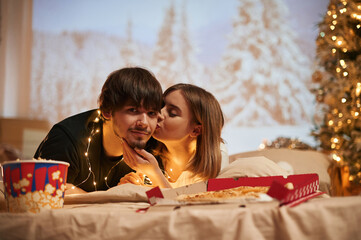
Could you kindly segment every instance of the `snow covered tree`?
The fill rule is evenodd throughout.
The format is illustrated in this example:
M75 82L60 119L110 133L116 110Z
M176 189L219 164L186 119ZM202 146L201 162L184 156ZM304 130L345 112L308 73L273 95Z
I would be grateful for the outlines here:
M182 1L183 5L181 7L181 12L178 16L176 24L176 42L175 46L177 73L177 81L180 82L191 83L196 85L205 87L204 78L204 69L202 64L198 60L196 56L197 50L196 46L192 40L191 34L189 30L188 20L187 15L185 1Z
M166 11L166 15L158 35L158 40L155 47L153 54L151 65L153 71L157 78L162 84L162 86L166 88L171 85L177 82L175 78L176 76L175 71L176 73L176 58L174 50L174 40L175 14L174 5L172 4Z
M238 15L234 19L232 32L229 37L229 42L220 64L218 71L219 84L216 88L217 96L221 103L228 121L233 125L238 126L291 125L306 124L310 122L310 115L312 103L312 95L307 87L311 77L311 63L301 51L297 43L295 34L287 24L288 10L283 0L239 0Z
M118 38L106 36L100 33L80 33L64 32L60 34L38 32L34 31L33 58L31 86L31 104L32 114L30 117L42 119L47 119L51 124L59 121L68 116L97 106L97 99L101 88L108 74L118 68L124 66L120 53L120 44L123 40Z
M130 19L127 24L126 35L126 41L122 44L121 49L121 55L123 59L123 60L126 64L127 65L136 65L139 58L137 55L138 51L138 48L136 44L133 39L132 32L132 23Z
M320 120L315 127L314 134L319 143L320 148L332 154L335 163L349 168L348 181L357 185L361 185L361 120L360 116L361 110L361 6L361 0L331 0L328 7L328 10L319 26L319 35L317 39L317 60L319 68L313 75L313 80L316 85L315 92L320 109L316 118Z

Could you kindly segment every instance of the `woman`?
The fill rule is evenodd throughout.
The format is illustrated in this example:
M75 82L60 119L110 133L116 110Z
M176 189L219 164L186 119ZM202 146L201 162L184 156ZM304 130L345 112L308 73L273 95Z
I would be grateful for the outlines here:
M159 186L164 188L177 187L216 177L221 169L222 156L221 149L222 140L221 135L222 128L224 124L224 117L220 106L218 102L212 94L201 88L190 84L176 84L165 91L164 96L164 106L161 111L157 128L153 136L158 141L158 145L151 154L143 149L131 149L125 140L123 144L124 152L124 161L133 169L138 173L131 173L127 175L120 180L120 184L130 183L143 185L143 175L147 175L154 186ZM163 166L159 166L156 157L161 160Z

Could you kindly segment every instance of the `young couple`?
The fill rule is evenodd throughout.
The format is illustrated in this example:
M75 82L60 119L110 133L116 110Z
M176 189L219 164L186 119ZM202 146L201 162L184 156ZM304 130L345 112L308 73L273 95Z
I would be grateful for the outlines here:
M169 88L162 95L162 89L160 84L153 74L143 68L136 67L120 69L111 73L105 82L98 100L100 110L91 110L68 118L54 125L35 153L34 158L39 158L65 161L70 163L67 180L67 194L104 190L122 183L144 184L144 176L147 176L153 186L168 187L176 187L216 177L220 171L222 159L221 144L222 146L221 132L224 122L223 115L219 104L212 94L199 87L188 84L177 84ZM229 157L224 153L224 158Z

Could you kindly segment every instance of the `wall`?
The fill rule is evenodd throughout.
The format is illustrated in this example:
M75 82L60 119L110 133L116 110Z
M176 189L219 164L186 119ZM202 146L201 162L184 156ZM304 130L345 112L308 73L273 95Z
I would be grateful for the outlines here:
M32 0L1 0L1 31L0 54L0 116L5 117L27 117L29 114L30 90L31 64L32 29Z

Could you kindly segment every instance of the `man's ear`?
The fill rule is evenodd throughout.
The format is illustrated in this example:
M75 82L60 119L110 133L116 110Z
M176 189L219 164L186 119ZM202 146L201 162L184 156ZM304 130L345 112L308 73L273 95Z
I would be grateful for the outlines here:
M202 126L200 125L196 125L191 133L191 137L196 137L202 133Z
M102 112L102 115L104 119L109 120L111 117L111 113L107 112Z

